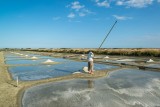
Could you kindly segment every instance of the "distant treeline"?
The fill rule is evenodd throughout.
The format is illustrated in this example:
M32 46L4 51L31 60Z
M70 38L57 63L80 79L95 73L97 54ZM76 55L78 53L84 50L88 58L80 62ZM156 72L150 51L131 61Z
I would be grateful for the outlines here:
M129 56L147 56L160 57L160 49L144 48L146 49L142 48L137 48L131 49L133 48L125 49L116 48L112 49L98 49L100 50L96 49L78 49L65 48L62 48L58 49L23 49L26 51L30 51L45 52L49 52L62 53L66 53L81 54L87 54L89 50L90 50L94 53L97 54L110 55L114 55Z

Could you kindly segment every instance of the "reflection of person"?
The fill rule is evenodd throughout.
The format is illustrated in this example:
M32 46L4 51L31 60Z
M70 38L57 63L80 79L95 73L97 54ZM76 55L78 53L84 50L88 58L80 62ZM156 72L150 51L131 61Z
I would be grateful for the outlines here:
M93 60L94 54L90 51L89 51L87 59L88 61L88 70L90 74L93 74Z
M88 80L88 88L93 88L93 80Z

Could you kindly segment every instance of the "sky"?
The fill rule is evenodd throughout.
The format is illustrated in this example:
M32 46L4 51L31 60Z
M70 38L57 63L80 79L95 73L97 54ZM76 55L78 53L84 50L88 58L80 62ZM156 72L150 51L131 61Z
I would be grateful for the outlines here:
M98 48L109 31L116 20L118 21L110 34L102 46L102 48L160 48L160 0L0 0L0 48Z

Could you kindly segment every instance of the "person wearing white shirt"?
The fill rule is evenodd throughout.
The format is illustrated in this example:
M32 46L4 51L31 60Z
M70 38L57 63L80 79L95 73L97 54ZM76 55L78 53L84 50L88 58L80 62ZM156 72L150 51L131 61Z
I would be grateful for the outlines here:
M90 74L93 74L93 60L94 54L90 51L89 51L87 59L88 61L88 70Z

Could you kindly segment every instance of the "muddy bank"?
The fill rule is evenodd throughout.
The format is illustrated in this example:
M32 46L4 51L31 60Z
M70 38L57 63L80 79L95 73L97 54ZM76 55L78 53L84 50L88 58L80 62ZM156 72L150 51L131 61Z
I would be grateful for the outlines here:
M7 67L5 67L3 54L4 53L0 52L0 106L3 107L17 107L17 106L16 102L17 104L16 95L17 95L20 88L21 87L15 87L14 82L11 78L10 75L7 70Z

